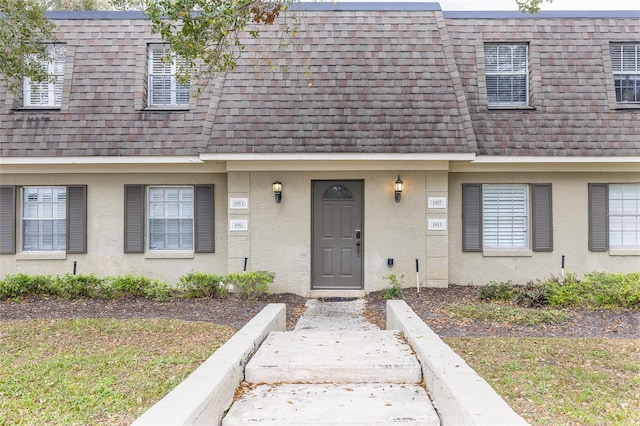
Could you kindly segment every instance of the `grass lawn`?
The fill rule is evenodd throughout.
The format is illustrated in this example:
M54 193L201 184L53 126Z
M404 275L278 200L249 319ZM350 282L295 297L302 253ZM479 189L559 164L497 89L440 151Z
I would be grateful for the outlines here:
M640 425L640 339L522 338L489 337L484 338L463 337L443 339L474 368L520 415L533 425Z
M0 425L126 425L130 423L180 382L234 333L232 329L208 323L188 322L176 320L131 320L69 319L65 320L28 321L0 323Z

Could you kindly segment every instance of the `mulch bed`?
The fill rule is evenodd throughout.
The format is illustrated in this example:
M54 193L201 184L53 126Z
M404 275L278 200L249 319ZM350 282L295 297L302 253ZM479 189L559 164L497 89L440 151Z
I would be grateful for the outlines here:
M306 298L289 293L266 296L252 304L234 297L222 299L172 299L165 303L131 298L116 300L82 299L73 301L50 298L28 298L18 301L6 300L0 302L0 321L69 318L171 318L184 320L213 322L239 329L269 303L285 303L287 307L287 329L292 330L305 308ZM497 324L452 317L445 311L449 305L480 304L477 289L472 287L451 287L446 289L436 288L423 288L419 293L414 289L405 289L403 298L416 313L440 336L521 336L544 337L640 338L640 311L621 310L617 311L578 309L567 310L570 319L560 324L540 326L525 326ZM378 292L368 294L366 317L384 329L386 300Z
M607 338L640 338L640 311L620 310L616 311L604 310L591 310L582 308L565 310L570 319L559 324L549 325L528 326L497 324L452 317L446 313L446 308L453 305L467 305L483 303L479 298L477 288L467 286L459 287L421 289L419 294L415 288L403 290L403 298L414 311L437 333L444 337L471 336L558 337ZM386 300L382 298L381 292L369 293L367 307L373 320L379 322L384 320Z

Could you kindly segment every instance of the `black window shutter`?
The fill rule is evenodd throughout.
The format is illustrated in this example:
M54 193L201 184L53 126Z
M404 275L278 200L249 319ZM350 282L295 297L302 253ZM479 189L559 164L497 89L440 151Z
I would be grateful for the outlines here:
M590 183L588 187L589 193L589 251L607 251L609 247L608 207L608 184L594 184Z
M551 184L532 184L532 213L533 235L533 251L553 251L553 232L552 209L552 191Z
M73 186L67 186L67 253L74 254L78 254L87 253L87 185L75 185Z
M462 184L462 251L471 252L482 251L482 188L481 184Z
M215 248L214 238L215 234L214 215L214 185L195 185L195 252L204 253L213 253Z
M16 254L16 186L0 186L0 254Z
M145 189L144 185L124 185L125 199L124 237L124 253L144 253L144 235Z

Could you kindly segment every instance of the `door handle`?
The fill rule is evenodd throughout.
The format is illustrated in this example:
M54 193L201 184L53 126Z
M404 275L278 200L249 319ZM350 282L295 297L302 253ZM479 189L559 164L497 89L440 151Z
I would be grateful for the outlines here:
M356 251L358 258L360 255L361 243L362 242L358 241L356 243Z

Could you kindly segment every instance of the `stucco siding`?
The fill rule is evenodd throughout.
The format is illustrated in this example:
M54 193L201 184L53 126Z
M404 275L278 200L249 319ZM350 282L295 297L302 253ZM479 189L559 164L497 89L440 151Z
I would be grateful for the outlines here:
M566 272L576 273L579 277L590 271L629 272L637 272L640 268L640 256L618 256L614 251L600 252L592 252L588 250L588 183L637 183L640 177L637 173L539 173L495 172L491 173L449 173L450 202L449 219L451 226L449 242L449 272L450 282L463 285L470 284L483 285L491 281L511 281L524 285L527 281L561 275L561 261L564 254ZM526 183L552 183L553 252L532 252L526 256L490 256L482 252L462 252L462 195L461 191L463 183Z

